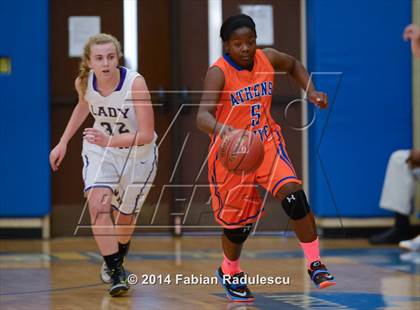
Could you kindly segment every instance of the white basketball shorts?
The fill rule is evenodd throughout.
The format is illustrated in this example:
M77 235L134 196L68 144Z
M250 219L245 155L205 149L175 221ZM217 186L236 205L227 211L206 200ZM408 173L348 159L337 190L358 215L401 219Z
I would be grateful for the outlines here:
M92 188L99 187L110 188L113 193L112 202L112 206L124 214L131 214L135 212L139 212L149 192L157 172L158 151L155 143L134 147L129 154L127 149L121 150L117 148L104 148L84 141L82 154L83 162L83 169L82 173L85 186L84 189L85 193Z

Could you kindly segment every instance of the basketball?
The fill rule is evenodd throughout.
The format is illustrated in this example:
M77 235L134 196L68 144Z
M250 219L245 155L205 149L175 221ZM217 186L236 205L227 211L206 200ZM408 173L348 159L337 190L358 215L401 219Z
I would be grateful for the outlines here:
M226 169L236 174L249 173L256 170L261 164L264 158L264 146L260 139L250 131L242 130L241 131L235 130L225 135L222 141L219 154L221 162Z

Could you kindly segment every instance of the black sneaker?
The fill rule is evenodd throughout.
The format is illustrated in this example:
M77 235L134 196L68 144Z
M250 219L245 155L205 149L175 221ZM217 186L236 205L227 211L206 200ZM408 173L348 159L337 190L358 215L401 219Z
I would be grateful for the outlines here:
M251 302L255 299L251 292L248 288L245 282L245 276L243 272L238 273L233 276L227 275L223 273L221 267L219 267L216 274L220 283L223 287L226 293L227 298L235 302Z
M311 279L315 285L319 288L324 288L335 285L336 283L334 280L334 278L324 265L319 261L315 261L311 263L310 268L308 271L308 273Z
M100 278L102 281L103 282L108 284L111 283L111 271L107 266L105 262L103 262L101 266L100 273ZM126 269L125 270L125 274L126 278L127 278L134 273Z
M123 267L122 265L112 270L111 271L111 285L109 290L109 294L114 297L123 295L124 294L130 289L125 272Z

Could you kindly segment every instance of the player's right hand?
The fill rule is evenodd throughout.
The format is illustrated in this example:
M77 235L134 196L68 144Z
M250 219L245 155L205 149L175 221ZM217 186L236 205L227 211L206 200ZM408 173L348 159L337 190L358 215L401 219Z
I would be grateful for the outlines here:
M50 158L50 164L53 171L57 171L66 153L67 146L63 143L58 143L50 153L49 160Z
M237 129L232 127L228 125L225 125L221 124L221 126L223 126L219 132L219 135L222 140L227 134L228 134L233 131L237 130Z

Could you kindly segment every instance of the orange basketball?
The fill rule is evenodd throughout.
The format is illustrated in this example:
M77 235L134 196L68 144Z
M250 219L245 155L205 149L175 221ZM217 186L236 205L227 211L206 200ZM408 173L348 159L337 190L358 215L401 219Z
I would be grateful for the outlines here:
M225 135L222 141L219 151L220 160L226 169L236 174L249 173L256 170L261 164L264 158L264 146L260 139L250 131L242 130L235 130Z

